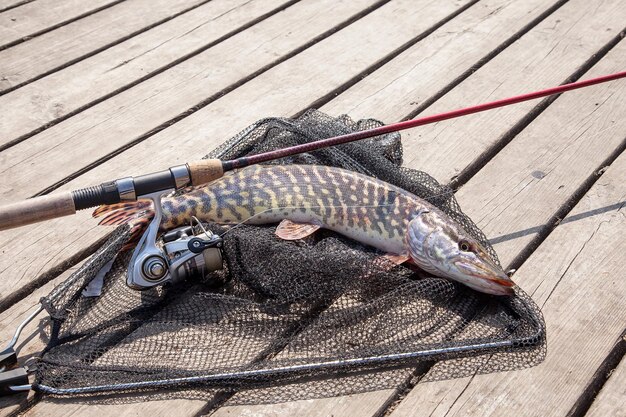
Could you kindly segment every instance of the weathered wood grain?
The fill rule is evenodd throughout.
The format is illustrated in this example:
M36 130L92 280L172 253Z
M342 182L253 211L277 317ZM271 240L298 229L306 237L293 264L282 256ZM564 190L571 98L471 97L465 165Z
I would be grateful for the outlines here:
M67 132L64 122L42 133L46 137L54 131L62 138L60 144L67 143L67 139L82 137L83 146L87 146L90 153L105 147L109 141L121 140L123 144L134 134L141 134L155 126L155 117L167 109L173 114L185 110L207 94L208 82L216 94L227 80L237 80L267 62L274 60L277 53L286 53L372 3L370 0L337 2L328 0L322 2L303 2L255 26L226 42L218 52L212 52L199 63L195 60L183 70L174 67L185 75L182 80L174 77L169 71L139 86L144 95L139 95L136 89L129 90L113 103L109 101L102 104L117 116L99 112L100 106L79 115L83 127L76 126L77 131ZM111 166L114 178L136 166L142 166L140 174L170 166L179 156L188 155L184 161L194 160L219 143L216 139L211 145L206 145L206 118L194 132L186 135L168 129L159 136L164 141L156 145L152 142L130 153L141 160L124 166L113 162ZM13 276L13 284L4 288L0 283L0 301L57 262L49 263L41 252L43 264L23 263L20 271L12 270L17 265L9 260L9 252L24 253L34 249L32 239L24 239L23 243L16 242L26 229L0 233L0 250L7 249L7 255L0 259L0 275L7 272ZM54 248L48 242L43 250L58 261L77 249L75 244L85 247L109 231L96 228L92 220L89 227L81 232L73 228L62 248ZM240 120L239 114L233 113L222 123L215 123L211 135L221 141L253 121L266 115L261 107L247 119ZM57 242L62 242L59 234L64 227L55 222L39 225L47 229L40 238L51 237ZM0 166L7 167L23 160L23 156L6 157L21 144L0 153ZM24 196L31 194L35 189L27 190L19 187L12 175L10 180L2 185ZM78 155L71 146L58 155L67 163L73 160L82 166L85 161L75 160ZM199 68L211 68L209 82L198 76ZM275 77L269 89L285 85L282 77ZM148 100L162 88L168 92L150 104ZM184 82L190 79L200 78L192 91ZM252 99L246 92L237 96L239 102ZM298 104L284 101L274 101L275 105ZM48 183L44 177L37 176L41 186ZM67 219L72 222L87 218L87 212L74 220ZM232 55L234 51L247 52L240 57ZM254 54L255 61L247 60L248 54ZM251 43L251 38L266 44ZM201 130L205 131L202 137L197 136ZM309 21L308 25L302 25L302 21ZM33 229L25 234L37 233ZM75 117L67 121L73 124ZM75 188L82 187L73 182ZM99 140L89 140L95 136ZM93 183L101 183L101 178ZM223 63L216 67L215 62ZM56 163L55 169L61 169Z
M622 180L626 174L626 154L618 158L558 227L519 270L515 275L516 282L541 306L546 320L548 336L548 356L543 364L527 370L487 375L479 375L461 380L418 384L397 408L394 417L430 414L434 416L471 415L520 415L565 416L593 374L622 332L626 321L626 313L621 306L626 290L622 276L623 255L626 248L622 237L626 230L624 211L626 199L626 183Z
M321 413L332 413L338 409L347 413L364 410L372 410L372 404L367 402L369 398L365 396L345 397L337 400L336 404L327 404L323 407L318 405L316 405L319 409ZM203 125L201 120L196 119L194 122L187 125L183 127L177 127L175 128L178 133L182 133L181 138L190 138L194 135L198 133ZM141 164L142 167L141 172L144 171L143 167L147 165L154 165L154 169L162 167L166 165L170 165L172 160L171 159L158 159L160 160L145 163L140 156L135 155L128 158L125 162L133 162L136 164ZM298 404L293 403L286 407L282 407L288 409L293 410L302 410ZM363 402L359 404L359 408L354 408L355 404L350 402L354 399L357 399ZM191 149L188 154L181 155L179 161L184 161L185 155L189 155L191 153ZM224 113L228 113L228 107L222 107L221 109ZM225 125L220 126L225 130L231 128L231 126ZM61 226L68 226L70 223L61 223L56 227ZM108 176L102 177L98 177L96 176L91 179L98 181L96 178L109 178ZM72 236L71 231L71 225L68 231L69 234L64 236ZM126 165L119 165L115 168L118 170ZM111 170L106 173L114 174L116 170ZM194 150L195 153L191 156L198 156L198 151ZM76 247L86 243L82 242L76 245ZM212 131L211 134L215 134L220 131ZM94 175L103 173L99 171L94 174ZM170 149L176 149L172 144ZM197 141L192 143L201 143L201 141ZM44 241L48 239L48 237L44 237ZM52 248L57 250L60 248L56 247ZM164 135L160 138L167 138ZM267 113L263 113L262 115L267 115ZM66 237L60 237L66 240ZM147 147L143 149L151 149ZM84 183L89 185L89 182ZM46 233L47 231L43 229L40 229L45 231ZM296 102L295 98L293 102ZM150 143L154 145L154 142ZM106 169L110 169L110 165L109 167ZM421 400L424 401L423 397Z
M1 143L6 144L70 113L133 83L196 50L215 41L233 30L280 6L285 0L257 0L253 1L239 0L235 1L218 0L210 2L139 35L53 74L0 97L0 106L7 111L0 121ZM18 71L26 71L19 59L10 59L5 56L7 65ZM16 47L0 52L0 69L3 64L2 54L14 51ZM52 60L65 59L59 54L49 54ZM39 72L43 64L37 62L33 68ZM152 7L152 2L148 2L147 7Z
M567 94L561 97L531 124L461 189L456 194L466 213L475 220L490 238L504 265L508 264L518 252L534 238L539 230L587 177L622 143L626 136L626 83L614 82ZM618 71L626 66L626 42L621 42L586 74L585 78Z
M200 54L37 135L0 153L1 172L10 180L0 187L5 193L0 197L6 201L17 200L35 193L103 156L188 110L210 96L218 97L227 86L233 85L313 39L373 4L374 0L332 2L325 0L321 2L302 2L264 21ZM383 51L389 51L423 29L428 21L404 31L397 41L383 48L384 38L377 41ZM32 171L21 169L21 162L39 167L50 166L51 172L45 178ZM364 63L374 62L378 55L363 56ZM346 45L354 40L339 36L337 42ZM441 17L449 8L432 17ZM39 184L38 189L27 185Z
M388 123L404 118L471 68L475 69L477 64L488 55L502 48L502 44L558 3L543 0L537 1L497 1L487 0L481 2L459 16L370 75L366 78L325 105L320 109L332 115L347 114L357 120L363 118L376 117ZM464 103L456 103L457 108ZM478 101L472 97L472 103Z
M17 7L28 2L32 1L34 0L0 0L0 12L6 11L8 9Z
M611 373L610 377L595 399L585 417L602 417L606 416L621 417L626 417L626 362L623 358L618 367Z
M57 29L32 39L28 42L0 51L0 94L8 89L74 61L84 55L130 35L137 31L155 24L164 19L202 2L202 0L147 1L143 0L129 0L63 26ZM53 96L54 92L48 92ZM0 131L4 132L4 127Z
M517 41L423 112L422 116L437 113L560 84L581 65L622 30L625 10L619 1L588 2L575 0L569 2L534 29ZM457 175L490 146L497 142L512 126L523 118L539 101L533 101L466 117L442 122L430 127L423 127L402 132L405 149L405 164L416 167L428 167L429 173L443 183ZM435 61L437 76L416 73L411 77L405 79L402 74L407 71L408 63L393 68L394 62L389 63L388 78L376 79L374 74L340 96L331 111L341 113L343 108L350 109L358 118L367 114L389 122L397 120L392 114L395 103L386 104L382 97L401 94L400 90L416 91L414 96L405 98L404 109L413 108L428 96L421 93L425 85L447 71L445 61ZM461 46L457 48L459 54L464 53ZM471 43L464 46L472 50ZM365 93L358 92L365 87ZM418 55L412 61L418 61Z
M623 140L626 124L621 121L626 113L626 102L622 97L626 84L607 85L574 93L562 97L522 133L457 194L462 207L490 237L489 225L523 230L529 224L544 224L584 180ZM290 403L290 411L297 409L299 415L349 415L351 409L357 409L363 415L374 415L384 407L394 391L386 390L368 394L312 401L301 401ZM620 70L626 64L626 44L622 43L588 74L589 77ZM281 404L253 407L225 407L217 411L218 415L254 410L257 415L280 415L282 409ZM532 165L545 163L544 169L551 174L544 176L541 184L529 185L528 194L521 193L514 185L522 182L523 177L531 177L535 169ZM500 256L506 263L524 247L523 243L503 247L495 245ZM496 210L484 207L479 203L483 199L488 200L495 198L506 203L507 210ZM446 381L438 384L439 391L448 384L458 387L463 383L459 381ZM423 392L415 395L415 401L425 403ZM423 409L413 415L428 415L429 409ZM419 168L429 171L433 161ZM429 397L434 397L435 404L440 398L431 392ZM598 355L600 362L604 357L599 351ZM406 410L414 410L413 403ZM564 186L564 177L569 179Z
M21 40L69 20L114 3L116 2L112 0L94 0L87 2L79 0L42 0L32 3L28 3L0 14L0 48L13 42Z

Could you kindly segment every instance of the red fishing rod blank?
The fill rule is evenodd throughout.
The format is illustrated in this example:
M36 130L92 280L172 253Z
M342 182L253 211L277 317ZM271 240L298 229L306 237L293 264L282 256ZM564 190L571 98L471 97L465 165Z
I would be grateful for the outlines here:
M363 139L399 131L471 114L526 101L562 93L568 91L606 82L626 77L625 71L581 81L575 82L490 102L433 115L386 125L368 130L356 132L282 149L222 162L223 169L226 171L289 156L347 143Z

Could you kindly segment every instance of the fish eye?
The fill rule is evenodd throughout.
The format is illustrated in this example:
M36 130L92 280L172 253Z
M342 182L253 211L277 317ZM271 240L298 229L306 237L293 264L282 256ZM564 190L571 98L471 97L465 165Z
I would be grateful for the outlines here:
M471 245L468 241L464 240L461 240L459 243L459 249L464 252L470 252L471 250Z

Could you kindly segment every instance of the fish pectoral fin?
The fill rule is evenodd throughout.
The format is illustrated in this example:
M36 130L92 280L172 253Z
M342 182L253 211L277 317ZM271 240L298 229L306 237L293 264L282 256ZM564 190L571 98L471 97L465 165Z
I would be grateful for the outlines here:
M397 255L394 253L387 253L381 256L381 258L385 258L385 259L391 262L395 265L400 265L411 259L411 258L408 253Z
M284 218L278 226L275 233L279 238L286 240L297 240L305 238L311 235L320 228L320 225L313 224L307 223L298 223L285 219Z
M382 258L386 258L385 259L390 261L396 265L399 265L404 263L411 259L409 255L407 254L396 254L388 253L384 255L382 255Z
M400 265L410 260L410 256L407 254L396 254L388 253L377 257L374 261L376 265L384 271L389 271L395 267L395 266Z

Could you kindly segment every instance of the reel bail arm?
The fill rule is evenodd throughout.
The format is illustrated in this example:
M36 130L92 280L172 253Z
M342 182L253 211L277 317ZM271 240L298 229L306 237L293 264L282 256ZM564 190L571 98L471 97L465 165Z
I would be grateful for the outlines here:
M159 240L158 235L162 217L162 209L161 200L162 196L175 190L171 189L142 196L152 200L155 213L153 218L134 250L129 265L127 275L127 285L136 290L145 290L169 282L175 283L184 279L195 272L219 270L223 267L222 258L220 249L223 241L221 237L213 234L205 229L198 219L194 219L201 230L200 234L196 234L192 225L175 229L167 233Z

